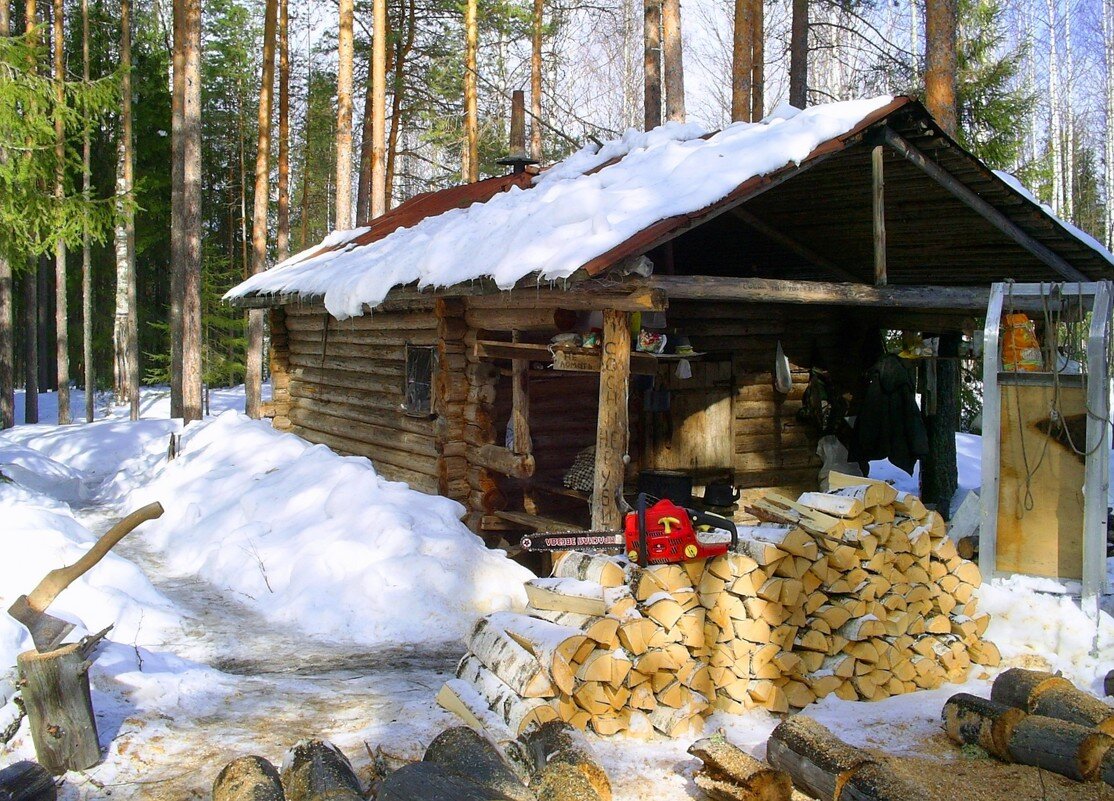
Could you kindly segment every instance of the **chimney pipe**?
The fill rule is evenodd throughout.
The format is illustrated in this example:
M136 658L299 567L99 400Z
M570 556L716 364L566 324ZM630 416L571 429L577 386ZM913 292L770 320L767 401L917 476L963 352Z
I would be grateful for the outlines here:
M512 94L509 146L509 156L496 160L498 164L512 167L512 174L522 173L528 165L537 164L537 160L530 158L526 150L524 90L514 90Z

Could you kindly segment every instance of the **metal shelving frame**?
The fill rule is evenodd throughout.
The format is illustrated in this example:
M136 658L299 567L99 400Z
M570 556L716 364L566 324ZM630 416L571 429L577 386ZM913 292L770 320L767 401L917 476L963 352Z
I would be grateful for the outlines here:
M1084 608L1096 612L1102 595L1108 591L1106 570L1107 506L1111 441L1110 408L1110 380L1107 357L1112 331L1112 282L1062 283L993 283L986 315L983 348L983 409L981 519L979 542L979 567L985 579L1011 574L997 571L997 533L1000 474L1001 363L1000 328L1005 302L1021 300L1027 310L1038 307L1048 298L1054 302L1071 302L1081 299L1092 315L1086 345L1086 384L1087 410L1081 595ZM1060 579L1063 592L1075 594L1080 582Z

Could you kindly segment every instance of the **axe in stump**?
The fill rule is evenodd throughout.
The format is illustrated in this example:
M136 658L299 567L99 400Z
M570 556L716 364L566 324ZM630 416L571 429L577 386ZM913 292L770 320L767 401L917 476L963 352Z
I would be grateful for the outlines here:
M29 595L20 595L8 610L8 614L28 628L37 651L44 653L55 649L73 628L73 624L50 615L45 611L58 595L74 581L98 563L114 545L143 522L160 517L164 511L161 503L153 502L133 512L121 520L107 532L75 564L51 570Z

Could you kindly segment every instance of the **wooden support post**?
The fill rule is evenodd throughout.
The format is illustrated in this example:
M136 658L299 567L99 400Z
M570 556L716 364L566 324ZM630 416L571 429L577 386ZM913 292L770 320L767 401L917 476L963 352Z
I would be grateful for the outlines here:
M513 359L512 364L512 400L511 423L513 434L513 451L520 455L530 455L532 451L529 422L529 361L524 359ZM513 341L518 342L518 333L514 332Z
M872 149L872 204L873 226L874 268L874 282L876 286L885 286L887 282L886 247L886 238L884 204L884 148L880 144Z
M25 704L36 754L41 765L53 774L61 774L71 770L85 770L100 761L97 729L91 700L88 671L90 665L81 643L71 643L43 654L34 650L26 651L17 657L18 668L25 682L22 695Z
M619 502L623 488L628 439L628 399L631 340L629 314L609 309L603 312L603 335L598 412L594 481L591 505L591 521L593 530L621 529L622 517Z

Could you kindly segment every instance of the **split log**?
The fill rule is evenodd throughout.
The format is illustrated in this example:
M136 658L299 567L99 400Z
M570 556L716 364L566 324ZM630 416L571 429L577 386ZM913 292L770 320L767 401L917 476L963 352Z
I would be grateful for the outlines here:
M530 604L539 609L573 612L585 615L601 616L611 613L621 615L635 607L635 601L626 587L605 587L598 583L569 578L538 578L526 582L525 588Z
M48 771L34 761L19 761L0 770L0 801L54 801L57 797L57 790L52 777Z
M1027 715L1024 711L992 700L983 699L967 693L960 693L951 697L943 707L942 716L946 732L951 739L960 745L969 744L977 745L996 758L1008 762L1013 761L1008 747L1014 727Z
M447 729L439 734L426 749L423 760L438 765L446 772L482 786L514 801L534 801L534 795L508 763L501 752L490 740L468 727L462 726Z
M347 757L331 742L313 739L299 741L290 749L284 758L281 779L287 801L361 801L362 796L359 782Z
M90 664L81 643L71 643L44 654L31 649L17 656L17 666L25 682L22 695L38 760L44 768L54 774L61 774L71 770L85 770L100 761L97 728L92 705L88 675Z
M508 612L499 612L488 616L488 624L502 630L533 656L542 665L548 670L555 684L566 693L570 692L572 665L579 650L589 641L587 636L576 628L559 625L520 614Z
M468 726L502 744L512 743L517 733L511 731L506 721L488 706L488 702L475 687L462 679L451 679L443 685L435 698L436 703L446 710L456 715Z
M596 760L586 739L570 725L559 721L552 721L541 725L521 738L527 756L533 767L531 786L538 793L539 799L551 796L543 795L543 790L554 798L563 797L550 792L550 787L557 784L557 779L568 777L570 767L572 773L581 776L599 801L610 801L612 794L609 780L606 773ZM557 766L566 766L556 770Z
M1114 709L1094 696L1071 685L1065 686L1059 683L1038 694L1034 701L1032 713L1058 719L1097 729L1107 734L1114 735Z
M476 690L484 700L487 708L517 736L532 724L556 719L556 710L542 699L523 699L483 665L478 658L468 654L461 662L456 676ZM462 706L468 707L468 702L460 698L457 685L449 681L446 686ZM439 704L456 713L458 709L445 705L439 696ZM446 695L445 701L452 704L452 699Z
M1084 726L1038 715L1028 715L1014 727L1010 738L1009 749L1013 761L1042 768L1068 777L1078 781L1090 781L1096 779L1104 756L1114 745L1114 738Z
M597 616L573 612L542 609L527 605L527 612L530 616L542 619L558 625L571 627L579 630L596 643L606 648L613 648L616 644L621 623L625 628L627 623L622 623L619 618L610 616ZM636 617L631 622L638 622Z
M718 801L789 801L792 791L792 782L788 774L774 769L745 753L727 741L721 732L711 737L698 740L687 751L701 760L705 766L694 780L709 796Z
M1067 679L1042 671L1034 671L1021 668L1011 668L998 675L993 683L991 693L991 700L1032 712L1035 704L1041 694L1053 688L1059 687L1065 689L1074 687Z
M627 584L627 572L618 562L608 556L573 551L565 553L555 564L552 573L553 577L563 577L595 582L605 587L618 587Z
M547 698L557 695L557 688L548 674L547 667L543 665L504 630L490 624L488 618L481 618L474 627L469 642L469 649L497 676L518 694L526 698ZM572 692L572 681L567 681L561 689L565 692Z
M428 762L417 762L405 766L387 776L380 785L375 801L510 801L507 797L495 790L487 788L447 771L443 766Z
M841 789L856 770L876 761L873 757L843 742L821 724L803 715L794 715L781 722L771 734L767 744L767 759L772 766L789 774L798 788L818 799L837 799Z
M212 801L284 801L284 793L280 775L274 766L267 760L259 756L251 755L238 758L228 763L220 772L214 782L212 793Z

